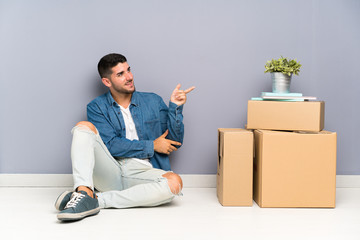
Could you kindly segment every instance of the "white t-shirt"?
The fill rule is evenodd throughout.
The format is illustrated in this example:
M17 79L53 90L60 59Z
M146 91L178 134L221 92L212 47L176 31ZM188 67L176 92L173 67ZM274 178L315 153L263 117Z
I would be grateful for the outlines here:
M132 117L129 106L126 108L123 107L119 105L122 113L125 124L126 134L126 138L130 140L139 140L136 129L135 124ZM144 164L152 167L152 165L149 160L150 159L129 158L125 158L127 159L131 159L135 160Z

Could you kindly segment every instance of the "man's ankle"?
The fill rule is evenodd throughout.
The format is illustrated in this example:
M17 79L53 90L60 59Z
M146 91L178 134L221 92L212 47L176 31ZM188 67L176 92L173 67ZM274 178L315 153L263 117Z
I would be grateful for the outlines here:
M93 190L88 187L84 186L79 186L76 190L77 192L81 191L85 191L87 194L89 196L93 198L94 198L94 195Z

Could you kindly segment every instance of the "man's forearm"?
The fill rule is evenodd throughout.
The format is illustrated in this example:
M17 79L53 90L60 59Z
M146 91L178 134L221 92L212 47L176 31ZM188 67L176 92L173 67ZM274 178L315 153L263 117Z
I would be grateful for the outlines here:
M106 143L105 144L109 150L112 156L116 157L129 158L141 158L139 159L151 158L154 154L154 145L152 140L130 140L123 138L115 137L110 141Z
M184 130L183 118L182 111L183 109L183 105L179 106L171 102L169 104L169 110L168 114L167 127L169 131L168 137L167 138L181 143L183 142Z

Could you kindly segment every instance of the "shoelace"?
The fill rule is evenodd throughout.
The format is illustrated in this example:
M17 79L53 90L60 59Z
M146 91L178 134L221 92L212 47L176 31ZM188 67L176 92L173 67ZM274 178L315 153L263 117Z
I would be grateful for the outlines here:
M75 207L78 202L83 198L85 197L85 195L77 192L74 192L72 195L71 199L66 205L64 209L71 208L71 207Z

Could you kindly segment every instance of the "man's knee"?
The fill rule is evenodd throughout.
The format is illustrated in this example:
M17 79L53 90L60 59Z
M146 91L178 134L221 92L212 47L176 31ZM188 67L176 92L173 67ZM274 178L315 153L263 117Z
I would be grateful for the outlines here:
M174 173L170 172L167 173L162 175L163 177L167 178L169 187L170 187L171 192L175 194L179 194L181 191L183 187L183 183L181 177L178 175Z
M81 121L77 123L76 126L86 127L87 128L94 132L96 134L97 134L97 130L96 128L91 122L87 121Z

